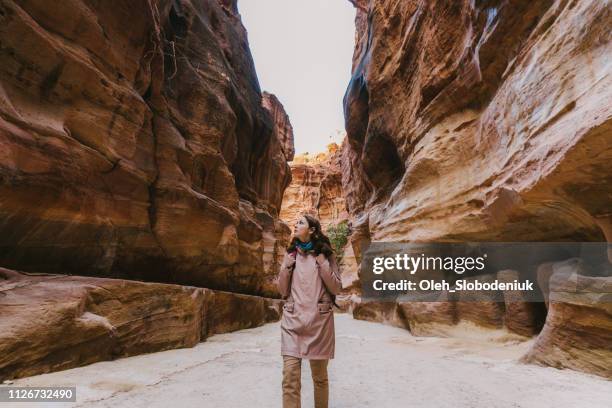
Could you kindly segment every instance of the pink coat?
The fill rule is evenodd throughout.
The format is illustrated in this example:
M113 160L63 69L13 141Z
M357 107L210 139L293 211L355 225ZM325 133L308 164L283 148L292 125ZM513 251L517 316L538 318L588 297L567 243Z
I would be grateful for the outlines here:
M296 256L286 253L280 269L278 284L278 289L285 301L281 322L281 355L288 355L300 358L311 359L334 359L335 341L334 319L332 307L332 299L330 293L336 294L342 289L341 278L334 254L328 259L321 253L317 258L312 251L305 252L298 250Z

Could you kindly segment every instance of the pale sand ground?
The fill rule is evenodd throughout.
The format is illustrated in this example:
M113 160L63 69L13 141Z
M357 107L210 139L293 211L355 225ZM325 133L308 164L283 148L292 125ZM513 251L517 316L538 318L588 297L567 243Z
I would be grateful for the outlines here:
M485 340L475 338L484 334L471 331L471 338L415 338L402 329L352 319L349 315L336 314L336 357L329 364L330 392L330 407L453 407L538 407L572 408L611 407L612 381L572 371L519 364L517 360L529 346L529 342L500 342L507 336L502 332L488 332ZM78 402L72 406L93 407L216 407L281 407L281 363L279 322L261 327L215 336L194 348L175 350L98 363L79 368L17 380L13 386L76 385ZM304 408L313 406L312 386L308 361L302 361L302 399ZM0 404L24 408L31 405L24 403ZM70 406L69 404L47 403L51 407Z

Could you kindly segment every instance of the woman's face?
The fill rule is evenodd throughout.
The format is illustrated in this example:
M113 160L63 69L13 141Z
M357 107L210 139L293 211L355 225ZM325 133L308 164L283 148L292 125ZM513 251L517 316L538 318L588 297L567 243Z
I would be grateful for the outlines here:
M314 228L309 228L308 220L304 217L300 217L296 222L294 229L294 235L303 242L306 242L310 240L310 235L314 230Z

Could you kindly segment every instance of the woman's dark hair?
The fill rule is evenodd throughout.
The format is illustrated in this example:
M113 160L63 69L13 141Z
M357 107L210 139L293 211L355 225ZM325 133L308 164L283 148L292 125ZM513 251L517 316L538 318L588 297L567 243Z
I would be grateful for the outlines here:
M309 215L304 215L308 223L309 228L315 228L315 231L311 235L311 240L313 243L313 249L316 255L323 253L327 257L331 256L333 253L332 245L328 237L322 232L320 222L315 218ZM293 252L296 248L297 242L300 240L295 236L290 243L289 247L287 248L287 252Z

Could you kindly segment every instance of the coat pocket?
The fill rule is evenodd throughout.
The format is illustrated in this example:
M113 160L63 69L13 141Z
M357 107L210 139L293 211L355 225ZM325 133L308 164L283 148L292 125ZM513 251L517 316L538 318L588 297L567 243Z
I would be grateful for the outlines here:
M318 305L318 310L320 314L330 313L332 310L332 304L329 302L319 302Z
M289 312L293 312L294 310L294 302L285 302L283 306L283 310Z

